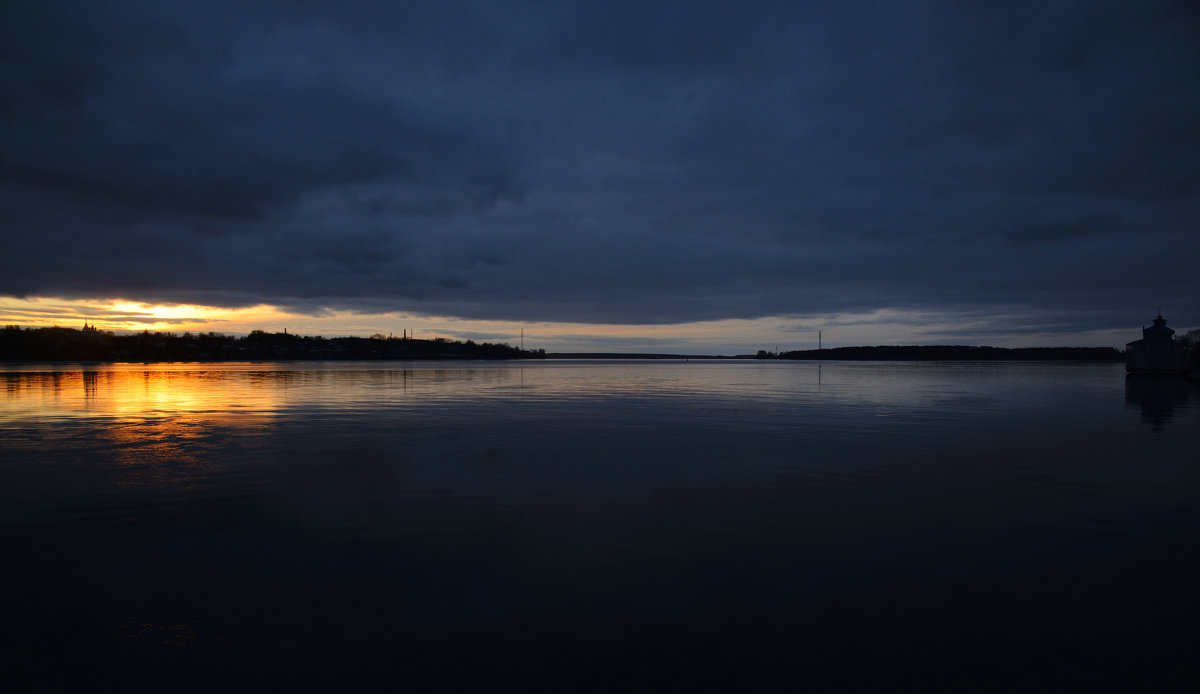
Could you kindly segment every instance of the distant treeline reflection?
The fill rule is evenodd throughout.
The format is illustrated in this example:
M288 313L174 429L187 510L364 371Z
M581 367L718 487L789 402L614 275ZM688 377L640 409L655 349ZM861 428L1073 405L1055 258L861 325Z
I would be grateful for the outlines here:
M114 362L287 360L452 359L516 359L545 357L545 350L523 350L506 344L453 341L442 338L429 340L376 335L369 337L342 337L302 336L285 332L273 333L257 330L243 337L214 333L154 333L148 332L120 335L88 327L81 330L61 327L33 328L6 326L0 333L0 361L110 361Z
M1010 360L1034 361L1051 360L1096 361L1122 361L1125 353L1111 347L1051 347L1007 348L983 346L943 345L927 346L875 346L841 347L828 349L792 351L776 354L760 350L757 358L770 358L808 360L826 359L831 360Z

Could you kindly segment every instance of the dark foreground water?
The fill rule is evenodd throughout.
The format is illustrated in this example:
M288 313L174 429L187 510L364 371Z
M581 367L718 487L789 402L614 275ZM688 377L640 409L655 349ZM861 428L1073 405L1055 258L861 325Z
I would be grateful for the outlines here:
M3 602L0 679L26 689L103 691L336 690L875 690L1188 689L1200 676L1200 394L1184 381L1126 381L1118 364L676 362L402 363L0 366L0 559Z

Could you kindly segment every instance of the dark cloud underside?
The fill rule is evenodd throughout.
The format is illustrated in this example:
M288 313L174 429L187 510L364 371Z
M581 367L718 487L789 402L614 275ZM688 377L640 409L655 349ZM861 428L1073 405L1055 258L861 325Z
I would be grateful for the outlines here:
M1200 300L1195 274L1200 254L1200 16L1194 3L1011 3L982 10L965 3L269 3L47 2L6 2L0 10L0 294L124 298L233 306L268 303L299 309L399 310L480 318L648 323L892 308L986 312L993 306L1126 324L1159 303L1194 311Z

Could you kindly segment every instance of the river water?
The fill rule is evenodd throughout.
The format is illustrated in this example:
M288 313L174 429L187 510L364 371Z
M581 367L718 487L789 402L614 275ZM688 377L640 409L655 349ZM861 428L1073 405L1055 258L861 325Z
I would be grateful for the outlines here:
M5 610L0 655L6 681L53 690L478 690L497 691L958 689L1171 688L1200 680L1197 587L1200 581L1200 392L1185 381L1126 381L1120 364L964 363L824 363L765 361L549 361L0 366L0 524Z

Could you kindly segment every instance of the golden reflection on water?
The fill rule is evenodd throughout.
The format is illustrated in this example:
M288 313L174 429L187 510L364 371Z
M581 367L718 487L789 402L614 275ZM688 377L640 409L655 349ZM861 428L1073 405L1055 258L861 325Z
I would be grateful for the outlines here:
M268 430L283 405L286 392L274 387L257 387L249 379L228 377L219 370L174 368L170 365L120 365L97 367L63 367L42 371L19 370L2 372L4 386L0 409L0 429L14 434L10 443L15 448L25 445L22 455L35 458L66 455L85 464L116 465L123 473L111 482L120 488L141 487L188 489L201 479L229 469L234 459L220 452Z
M401 400L424 400L461 396L483 396L490 388L517 385L523 374L512 368L435 368L399 369L292 366L285 364L165 364L155 365L114 365L37 368L12 368L0 371L4 394L0 406L0 425L17 425L34 420L86 418L136 424L167 417L180 424L247 426L276 417L285 410L389 405Z
M313 420L389 409L415 416L430 412L433 401L450 403L485 402L491 393L509 395L522 379L520 369L428 366L400 369L350 364L322 365L276 363L248 364L205 364L9 365L0 369L0 435L13 460L32 461L86 479L75 473L108 470L120 473L106 477L107 490L138 488L183 491L211 481L214 475L232 471L245 459L271 458L270 447L281 445L282 427L297 432Z
M124 423L135 423L164 418L199 424L244 422L246 418L269 416L278 411L284 394L272 388L254 388L211 372L184 372L173 370L89 369L80 371L3 372L5 384L3 406L0 410L0 423L17 424L34 419L84 418L113 420Z

